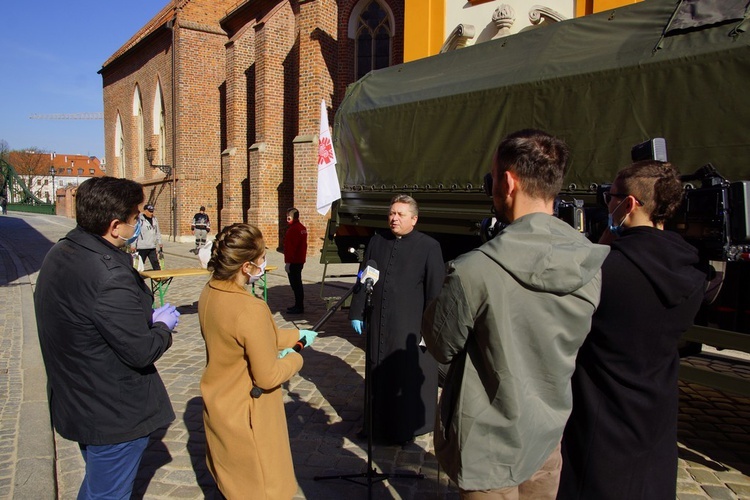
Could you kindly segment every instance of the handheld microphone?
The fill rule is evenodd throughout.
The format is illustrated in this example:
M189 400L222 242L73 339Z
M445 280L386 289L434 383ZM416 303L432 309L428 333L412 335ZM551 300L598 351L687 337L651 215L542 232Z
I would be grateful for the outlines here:
M292 348L294 351L299 353L306 345L306 341L305 337L301 337L295 344Z
M379 278L379 271L377 268L377 263L373 260L368 260L366 268L362 271L361 281L364 282L368 292L372 292L372 287L376 284Z

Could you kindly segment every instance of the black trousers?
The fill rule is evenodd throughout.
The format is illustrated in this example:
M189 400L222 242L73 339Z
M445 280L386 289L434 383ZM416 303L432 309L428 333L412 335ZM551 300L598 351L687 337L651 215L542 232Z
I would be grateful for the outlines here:
M161 270L156 248L150 249L138 249L137 252L140 257L145 263L147 256L151 264L153 270Z
M294 308L304 308L304 291L302 281L302 271L304 264L290 264L288 276L290 284L294 294L295 300Z

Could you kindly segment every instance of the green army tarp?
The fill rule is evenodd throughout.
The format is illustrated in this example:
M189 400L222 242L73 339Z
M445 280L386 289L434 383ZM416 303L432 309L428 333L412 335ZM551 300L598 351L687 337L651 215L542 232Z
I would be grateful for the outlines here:
M572 150L571 168L565 182L583 188L593 183L611 182L616 172L630 161L631 147L653 137L665 137L669 159L684 173L690 173L710 161L728 180L750 179L750 37L743 31L750 27L747 17L690 29L673 30L665 35L680 2L673 0L649 0L600 14L564 21L470 47L369 73L349 88L334 120L334 137L340 182L344 191L397 186L455 186L459 189L481 186L483 175L489 170L493 150L504 135L522 128L539 128L565 139Z

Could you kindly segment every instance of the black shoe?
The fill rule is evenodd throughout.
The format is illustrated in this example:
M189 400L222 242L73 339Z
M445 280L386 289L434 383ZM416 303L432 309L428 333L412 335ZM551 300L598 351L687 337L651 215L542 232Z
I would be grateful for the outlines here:
M304 309L299 307L289 307L291 308L287 308L286 312L290 314L300 314L304 313Z

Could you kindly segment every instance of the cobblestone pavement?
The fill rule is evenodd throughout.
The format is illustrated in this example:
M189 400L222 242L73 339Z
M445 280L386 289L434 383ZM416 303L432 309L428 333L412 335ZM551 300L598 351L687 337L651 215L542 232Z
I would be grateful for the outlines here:
M367 498L367 477L358 478L361 484L334 478L316 481L314 477L367 473L367 443L354 437L361 424L364 377L364 342L349 327L345 311L337 311L322 328L314 345L303 351L305 366L286 386L285 404L294 462L299 488L296 499ZM204 462L205 447L199 381L205 362L204 345L198 328L197 301L206 277L175 278L165 298L178 306L182 316L171 348L156 365L167 387L177 418L169 427L154 434L145 454L136 484L135 498L220 498ZM727 394L696 384L680 383L678 499L750 499L750 399ZM21 304L19 288L26 285L15 286L13 265L0 241L0 343L1 403L0 418L0 498L33 498L21 495L20 475L15 465L16 453L25 423L18 410L21 389L19 329L30 327L17 321ZM458 499L456 489L439 469L432 450L432 435L426 435L405 447L373 447L374 469L387 473L422 473L423 479L408 478L373 481L372 494L375 499ZM280 253L268 250L269 265L280 266L268 276L268 303L279 326L310 327L326 313L326 302L321 296L340 296L351 286L344 277L320 290L323 265L309 261L303 272L306 296L305 315L288 315L283 312L293 302ZM83 475L83 463L77 445L54 434L57 499L74 499ZM189 252L191 244L165 243L167 268L197 267L198 259ZM352 266L336 266L335 274L352 273Z

